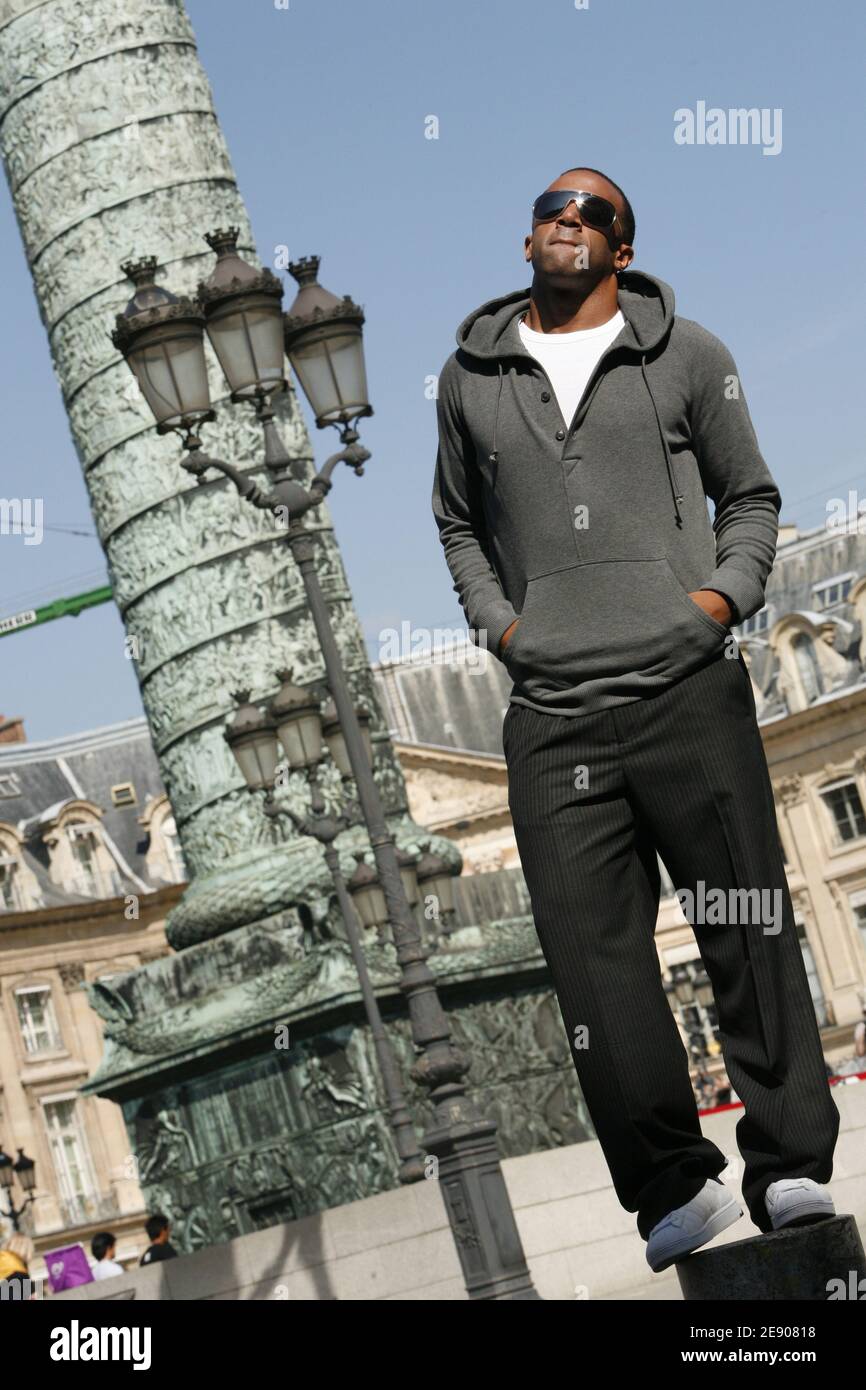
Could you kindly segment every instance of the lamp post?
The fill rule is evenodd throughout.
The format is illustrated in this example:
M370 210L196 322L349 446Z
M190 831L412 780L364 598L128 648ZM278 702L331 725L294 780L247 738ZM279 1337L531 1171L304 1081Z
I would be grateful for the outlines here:
M470 1299L536 1299L496 1149L496 1124L480 1115L463 1082L470 1063L454 1047L401 873L401 867L343 668L315 564L315 541L301 519L329 494L333 470L342 460L360 476L370 453L359 444L355 422L373 412L367 397L361 330L364 312L347 296L340 300L317 284L318 257L309 257L288 266L300 289L285 321L285 349L320 426L336 426L343 447L327 459L308 487L296 476L274 425L269 396L286 383L272 356L273 326L281 316L270 273L247 266L235 253L236 227L206 237L219 258L213 275L199 287L199 302L179 301L153 283L154 260L132 262L123 267L136 284L136 294L117 321L113 339L140 382L159 429L179 432L189 456L181 465L201 482L211 467L230 478L246 501L285 522L286 538L300 572L369 838L394 940L414 1041L420 1053L411 1075L427 1087L436 1118L423 1142L437 1160L442 1193ZM274 482L267 492L232 464L204 455L196 430L210 416L202 332L202 318L234 400L253 400L265 431L265 463ZM163 386L158 395L149 377L154 370Z
M25 1156L21 1148L17 1149L18 1157L15 1161L0 1147L0 1189L4 1194L8 1208L0 1207L0 1214L10 1220L15 1231L20 1231L20 1218L31 1203L36 1200L35 1193L35 1162ZM13 1190L16 1177L26 1197L21 1207L16 1207L13 1198Z
M453 878L443 858L429 850L419 858L416 873L422 902L431 897L435 906L433 920L439 922L442 935L446 938L453 933L456 908Z
M713 1001L713 989L709 976L704 968L693 977L684 965L673 966L670 979L664 986L671 1007L675 1014L681 1009L694 1009L697 1005L706 1012ZM689 1048L693 1063L700 1068L711 1058L702 1026L687 1028ZM700 1026L700 1015L697 1021Z
M323 737L323 723L318 702L311 693L293 684L289 670L276 673L283 684L265 712L249 704L249 691L238 692L239 709L224 734L250 791L266 790L265 813L272 818L288 815L299 832L318 839L330 871L356 970L387 1100L389 1119L400 1161L399 1176L401 1183L409 1184L425 1177L424 1158L420 1151L405 1098L396 1060L385 1030L370 977L354 911L334 843L340 833L356 822L357 805L348 803L340 815L328 814L318 774L328 746L333 758L338 736L332 733L327 745ZM311 815L299 817L289 806L281 806L273 796L278 771L280 743L290 770L304 772L311 788Z

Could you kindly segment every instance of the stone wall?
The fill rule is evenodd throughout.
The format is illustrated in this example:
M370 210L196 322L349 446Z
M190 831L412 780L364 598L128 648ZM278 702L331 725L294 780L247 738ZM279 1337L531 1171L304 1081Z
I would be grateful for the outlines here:
M63 1294L62 1300L124 1298L142 1299L435 1301L465 1299L459 1266L436 1182L423 1182L238 1239L220 1247ZM503 1169L533 1280L543 1299L678 1299L682 1296L674 1268L654 1276L646 1264L644 1243L636 1231L634 1217L619 1205L597 1140L503 1161ZM831 1189L838 1213L851 1213L866 1235L866 1082L834 1086L841 1122ZM701 1119L704 1133L738 1164L734 1127L744 1112L740 1106ZM758 1234L747 1213L717 1239L719 1245ZM734 1176L729 1184L741 1196L739 1183Z

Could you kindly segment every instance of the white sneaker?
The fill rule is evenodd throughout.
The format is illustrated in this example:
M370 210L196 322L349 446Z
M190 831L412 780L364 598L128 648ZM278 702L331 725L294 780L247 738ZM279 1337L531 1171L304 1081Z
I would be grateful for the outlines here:
M709 1178L698 1194L687 1203L670 1213L653 1227L647 1241L647 1261L654 1272L659 1272L708 1242L742 1216L743 1210L734 1194L722 1183Z
M765 1203L774 1230L793 1225L805 1224L836 1215L834 1203L828 1189L809 1178L780 1179L769 1184L765 1194Z

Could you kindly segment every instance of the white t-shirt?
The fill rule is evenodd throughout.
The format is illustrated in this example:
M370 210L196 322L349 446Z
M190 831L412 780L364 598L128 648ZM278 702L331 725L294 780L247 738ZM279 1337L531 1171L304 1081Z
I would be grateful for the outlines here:
M542 365L550 380L565 421L570 424L588 382L602 354L618 335L626 322L620 309L607 323L594 328L563 333L542 333L528 328L522 318L518 326L521 339L528 352Z
M125 1273L123 1267L115 1261L107 1259L103 1259L92 1266L92 1271L95 1281L104 1280Z

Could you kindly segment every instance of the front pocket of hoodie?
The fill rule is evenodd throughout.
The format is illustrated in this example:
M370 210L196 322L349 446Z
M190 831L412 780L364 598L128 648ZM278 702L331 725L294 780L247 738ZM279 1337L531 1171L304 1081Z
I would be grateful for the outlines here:
M535 690L568 689L588 681L622 682L622 694L687 673L722 647L728 629L695 604L677 578L665 556L657 559L590 562L545 573L528 580L521 618L505 649L507 669L531 693Z

